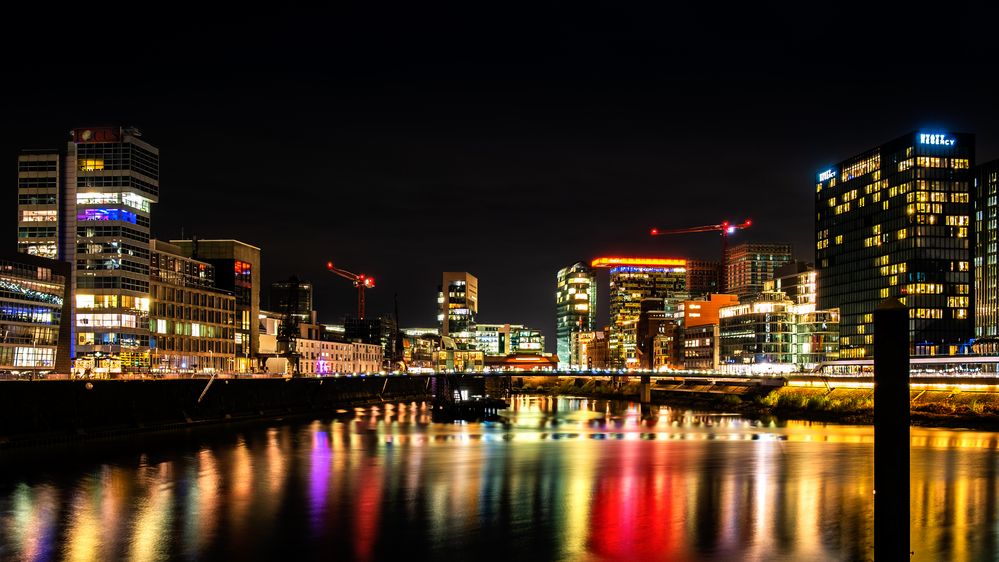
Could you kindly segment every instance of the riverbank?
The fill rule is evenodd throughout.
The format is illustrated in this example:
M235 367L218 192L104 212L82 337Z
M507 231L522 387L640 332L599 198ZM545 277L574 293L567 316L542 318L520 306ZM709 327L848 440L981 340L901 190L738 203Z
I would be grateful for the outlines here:
M873 389L785 387L749 387L730 392L692 392L653 388L651 395L654 404L708 411L740 414L746 417L767 421L775 418L859 425L873 425L874 415ZM964 428L989 431L999 431L999 394L987 392L935 391L912 391L910 413L912 425L926 427ZM560 379L562 380L523 386L519 392L558 395L572 395L603 399L638 400L638 383L628 382L616 386L609 381Z
M98 439L223 424L318 415L331 415L347 409L389 401L422 400L427 397L426 379L403 377L372 377L346 378L222 379L211 382L201 379L98 381L18 381L0 383L0 449L39 446L82 440Z

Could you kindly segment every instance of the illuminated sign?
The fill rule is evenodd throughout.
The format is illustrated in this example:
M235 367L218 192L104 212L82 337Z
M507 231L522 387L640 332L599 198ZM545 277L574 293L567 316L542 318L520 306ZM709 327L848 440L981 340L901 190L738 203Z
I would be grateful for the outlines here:
M920 144L947 146L954 146L956 143L956 139L951 138L947 138L946 134L929 134L921 133L919 136L919 140Z
M829 169L818 174L818 182L824 182L835 177L836 173L834 169Z
M73 138L76 143L92 143L115 142L121 142L120 129L112 127L98 127L100 128L82 129L75 129L72 133Z
M591 266L598 268L607 268L621 266L656 267L686 267L686 260L682 259L658 258L615 257L602 257L592 260Z
M122 221L136 224L136 214L124 210L108 208L93 208L89 209L85 209L77 215L78 221L104 221L108 220L115 221Z

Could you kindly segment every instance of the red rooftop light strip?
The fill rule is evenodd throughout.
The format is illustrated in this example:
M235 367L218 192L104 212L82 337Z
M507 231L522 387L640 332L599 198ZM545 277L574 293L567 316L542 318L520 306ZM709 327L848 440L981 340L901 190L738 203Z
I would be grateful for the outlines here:
M664 258L621 257L601 257L592 260L591 266L597 268L607 268L619 266L660 267L686 267L686 259Z

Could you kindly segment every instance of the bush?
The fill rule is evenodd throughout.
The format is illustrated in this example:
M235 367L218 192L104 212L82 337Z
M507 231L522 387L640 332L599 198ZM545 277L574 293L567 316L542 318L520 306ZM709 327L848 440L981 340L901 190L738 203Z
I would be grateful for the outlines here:
M787 409L794 410L803 409L806 405L806 398L801 396L786 394L782 394L777 397L775 407L782 409Z
M739 396L735 395L724 395L720 403L725 406L737 406L741 404L743 400Z
M808 410L817 411L830 409L831 403L829 399L825 396L811 396L805 402L805 406Z

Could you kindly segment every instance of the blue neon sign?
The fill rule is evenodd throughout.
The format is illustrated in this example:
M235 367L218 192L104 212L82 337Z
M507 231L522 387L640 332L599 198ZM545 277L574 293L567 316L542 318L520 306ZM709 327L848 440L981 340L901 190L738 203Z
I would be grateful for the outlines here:
M137 220L136 214L121 209L107 208L94 208L90 209L84 209L78 216L78 221L101 221L108 220L129 222L135 224Z
M826 181L835 177L836 173L835 169L831 168L818 174L818 182L822 182Z
M935 134L919 133L919 140L920 144L947 146L954 146L956 143L956 139L948 138L946 134Z

